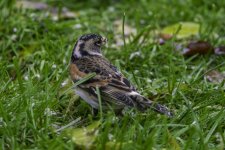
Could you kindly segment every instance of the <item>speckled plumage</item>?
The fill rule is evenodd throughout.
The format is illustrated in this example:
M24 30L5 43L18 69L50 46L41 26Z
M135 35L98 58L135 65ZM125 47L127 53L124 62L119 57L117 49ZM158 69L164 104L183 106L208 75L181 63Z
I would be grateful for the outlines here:
M172 113L164 106L153 102L147 99L140 95L134 87L122 74L122 73L105 58L101 55L101 49L102 45L106 42L106 39L96 34L88 34L80 37L75 45L72 55L71 59L70 70L70 75L73 81L76 82L87 75L87 74L95 72L96 76L81 84L76 87L75 90L77 94L94 108L97 109L99 108L98 100L96 92L96 87L99 88L102 99L102 109L108 109L110 108L115 110L117 109L121 109L127 106L130 107L134 107L139 110L144 111L149 108L153 109L157 112L164 114L171 117Z

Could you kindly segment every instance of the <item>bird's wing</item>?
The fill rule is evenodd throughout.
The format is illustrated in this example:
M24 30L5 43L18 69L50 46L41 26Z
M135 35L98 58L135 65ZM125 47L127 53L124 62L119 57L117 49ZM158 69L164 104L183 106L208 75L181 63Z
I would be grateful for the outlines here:
M125 91L130 91L135 90L135 87L124 77L120 71L107 60L101 57L95 56L96 57L92 56L93 57L85 57L78 60L70 66L72 66L75 68L71 70L79 70L79 72L73 73L71 74L77 74L81 75L81 78L85 76L87 74L95 72L96 74L97 75L93 78L85 82L86 85L95 85L101 87L109 84L120 89L127 90ZM76 80L80 78L74 77L74 80ZM72 75L70 76L74 76L76 75Z
M111 64L105 59L101 58L89 57L85 57L75 62L75 64L79 70L81 72L86 74L95 72L97 76L86 81L80 85L78 86L84 89L88 88L99 87L100 91L100 93L102 97L106 103L110 103L110 105L116 105L116 106L120 105L134 107L142 111L146 110L147 108L151 108L156 111L160 113L167 114L165 115L171 116L172 114L166 107L159 104L155 104L151 101L145 98L139 94L131 83L118 71L116 67Z

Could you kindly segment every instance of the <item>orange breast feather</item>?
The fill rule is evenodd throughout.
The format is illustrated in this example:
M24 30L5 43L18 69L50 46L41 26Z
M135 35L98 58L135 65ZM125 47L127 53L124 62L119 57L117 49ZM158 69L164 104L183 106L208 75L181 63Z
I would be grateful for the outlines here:
M73 79L71 80L78 80L84 77L85 76L87 75L83 72L79 71L79 70L76 65L71 63L70 66L69 70L71 78Z

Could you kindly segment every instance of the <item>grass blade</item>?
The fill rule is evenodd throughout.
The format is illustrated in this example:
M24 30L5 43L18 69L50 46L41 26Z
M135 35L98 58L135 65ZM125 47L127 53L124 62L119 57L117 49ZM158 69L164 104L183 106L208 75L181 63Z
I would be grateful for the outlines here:
M126 49L126 45L125 36L124 25L125 27L125 13L124 11L123 18L123 23L122 27L123 39L125 49Z
M101 121L102 119L102 104L100 92L99 87L96 87L96 91L98 98L99 105L100 115Z
M218 113L220 114L216 115L218 116L214 118L217 118L211 129L209 131L204 141L205 144L208 143L208 142L210 138L213 134L213 133L221 121L224 117L225 114L224 113L225 111L224 110L220 110L222 111Z
M94 77L96 76L96 73L91 73L89 74L75 83L73 87L74 88L79 85Z

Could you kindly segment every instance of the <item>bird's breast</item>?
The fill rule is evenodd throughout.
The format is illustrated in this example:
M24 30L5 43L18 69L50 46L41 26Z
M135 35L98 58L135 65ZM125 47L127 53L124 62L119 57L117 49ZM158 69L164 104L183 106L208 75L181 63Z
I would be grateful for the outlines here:
M71 62L69 69L70 75L73 81L78 80L84 77L85 75L86 77L86 73L80 71L76 65L72 63Z

